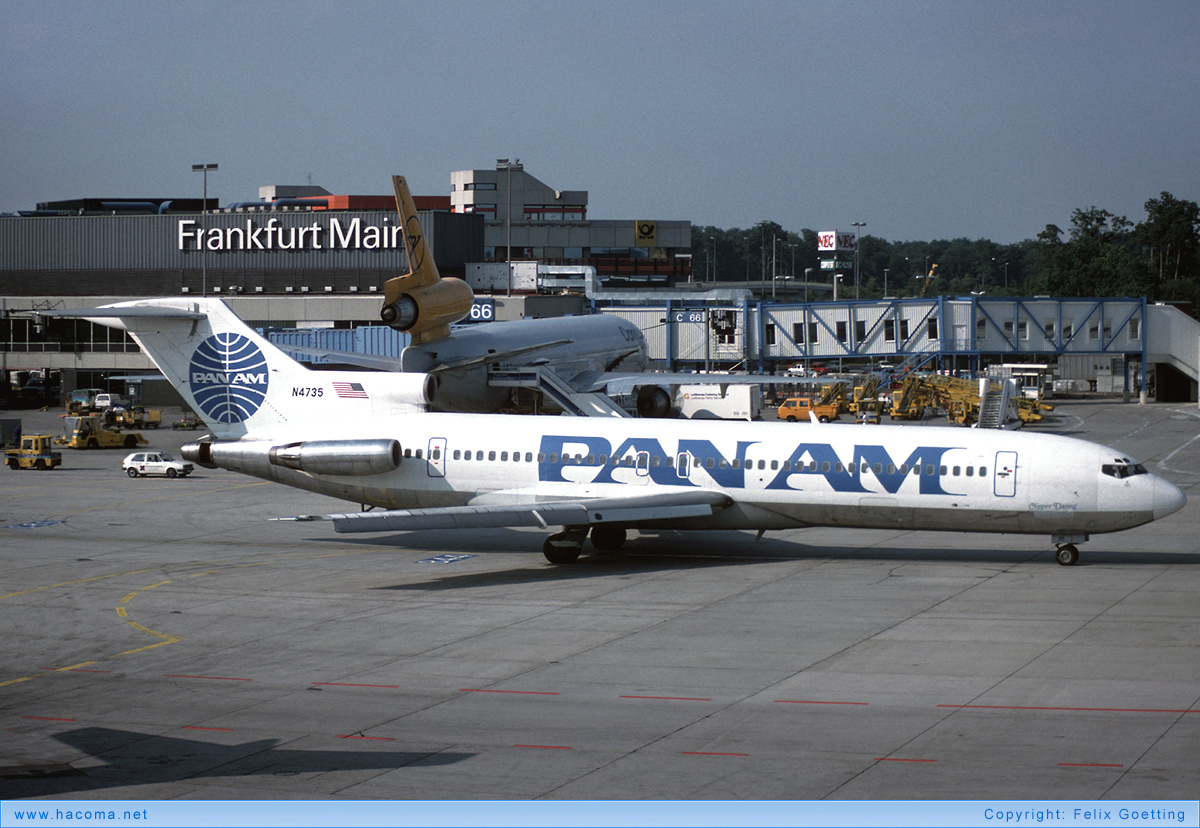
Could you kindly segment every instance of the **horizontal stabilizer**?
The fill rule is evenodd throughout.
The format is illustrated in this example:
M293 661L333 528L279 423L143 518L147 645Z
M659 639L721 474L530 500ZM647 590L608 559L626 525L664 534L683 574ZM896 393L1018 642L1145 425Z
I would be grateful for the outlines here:
M123 306L123 307L106 307L72 310L38 310L37 315L59 318L148 318L194 320L204 319L207 314L174 308L150 306L140 307Z
M527 503L366 512L297 517L290 520L331 520L337 533L447 529L463 529L530 526L545 528L552 525L574 526L603 525L629 526L692 517L705 517L732 504L732 499L720 492L697 491L662 495L561 501L531 501Z

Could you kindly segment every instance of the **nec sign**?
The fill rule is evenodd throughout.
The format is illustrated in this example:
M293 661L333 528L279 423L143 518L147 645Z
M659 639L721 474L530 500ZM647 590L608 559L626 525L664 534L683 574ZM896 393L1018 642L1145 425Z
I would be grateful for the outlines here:
M665 486L698 487L690 476L703 472L722 488L746 488L747 450L758 441L739 441L731 458L721 452L708 440L677 440L674 451L666 451L658 439L630 437L614 447L603 437L543 435L540 446L539 481L546 482L626 483L630 482L613 478L617 470L635 468L637 477L647 477L656 484ZM832 491L850 493L878 493L878 489L865 486L869 474L885 492L895 494L910 477L921 495L950 495L942 487L941 465L943 454L961 447L918 446L905 458L893 458L885 447L877 445L855 445L852 461L844 463L831 444L805 441L797 445L778 470L770 470L766 490L804 490L806 479L822 478ZM567 467L586 467L583 481L563 476ZM650 458L680 458L671 464L653 465ZM925 465L923 475L912 471Z
M818 250L823 252L842 251L853 251L856 247L856 239L854 233L844 233L836 231L824 231L818 233Z

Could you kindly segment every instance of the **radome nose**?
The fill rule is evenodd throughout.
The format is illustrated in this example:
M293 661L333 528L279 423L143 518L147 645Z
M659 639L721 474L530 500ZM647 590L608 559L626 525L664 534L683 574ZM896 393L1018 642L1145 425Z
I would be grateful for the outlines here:
M1187 498L1181 490L1173 484L1156 476L1154 480L1153 497L1153 511L1154 519L1159 519L1180 510L1186 503Z

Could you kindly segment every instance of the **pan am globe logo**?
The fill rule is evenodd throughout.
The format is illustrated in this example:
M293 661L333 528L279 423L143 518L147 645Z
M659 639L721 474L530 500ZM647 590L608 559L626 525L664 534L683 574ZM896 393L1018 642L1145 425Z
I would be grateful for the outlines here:
M247 420L259 410L265 398L268 386L268 364L262 352L248 337L234 333L221 333L209 337L198 346L192 357L189 371L191 392L202 413L211 421L229 424Z

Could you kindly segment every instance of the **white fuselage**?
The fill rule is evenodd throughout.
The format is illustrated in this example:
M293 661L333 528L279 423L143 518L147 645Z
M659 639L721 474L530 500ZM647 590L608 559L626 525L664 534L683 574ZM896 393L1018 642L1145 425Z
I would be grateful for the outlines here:
M224 467L355 502L395 509L633 496L707 489L728 494L734 504L708 517L661 524L678 528L780 529L813 525L1050 534L1111 532L1140 525L1179 508L1182 496L1173 485L1145 472L1120 478L1101 472L1122 455L1115 450L1074 438L1043 434L958 428L679 421L417 413L341 424L336 436L345 440L397 439L405 455L398 468L384 473L354 476L317 475L272 465L253 452ZM310 427L263 436L262 447L313 438Z

